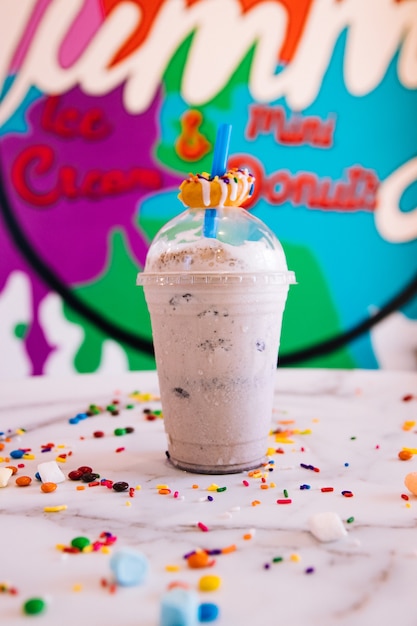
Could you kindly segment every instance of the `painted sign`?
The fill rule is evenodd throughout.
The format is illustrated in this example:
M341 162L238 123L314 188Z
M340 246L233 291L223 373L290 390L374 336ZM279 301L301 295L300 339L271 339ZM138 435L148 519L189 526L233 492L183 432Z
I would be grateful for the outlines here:
M412 369L417 368L417 68L417 0L70 0L21 0L18 12L14 0L0 0L0 164L1 168L0 221L0 377L79 372L110 372L154 368L150 323L143 295L135 285L136 272L143 267L150 241L162 225L181 210L177 197L179 183L189 172L210 171L217 126L232 123L229 166L247 166L256 178L255 194L248 208L277 232L299 284L291 290L284 320L280 362L284 365Z

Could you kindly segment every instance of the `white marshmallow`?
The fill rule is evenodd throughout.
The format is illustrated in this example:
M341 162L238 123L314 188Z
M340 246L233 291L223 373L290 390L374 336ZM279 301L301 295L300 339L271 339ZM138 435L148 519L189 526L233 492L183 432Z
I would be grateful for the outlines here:
M44 483L47 482L59 483L65 481L65 476L55 461L50 461L48 462L44 462L39 464L37 468L42 482Z
M329 542L338 540L347 535L347 532L339 516L333 512L321 512L313 515L309 520L309 530L320 542Z
M6 487L11 476L12 476L13 472L12 470L6 467L0 467L0 488Z

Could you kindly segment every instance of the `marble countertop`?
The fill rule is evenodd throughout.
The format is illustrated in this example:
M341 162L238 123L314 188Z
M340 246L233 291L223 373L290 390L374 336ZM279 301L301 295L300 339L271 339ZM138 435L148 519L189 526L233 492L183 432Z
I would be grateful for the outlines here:
M16 626L35 622L40 625L158 626L161 600L171 582L185 583L198 593L200 603L215 603L219 609L218 626L251 626L255 624L306 626L416 624L415 585L417 578L417 500L404 486L405 475L417 470L416 456L402 462L397 455L402 448L417 448L417 374L400 372L284 369L278 370L272 429L282 431L270 437L273 465L263 469L260 479L246 473L222 476L204 476L179 471L166 462L163 418L148 419L146 411L159 409L156 373L132 372L113 378L87 375L61 380L42 378L0 383L0 429L3 433L0 467L13 464L19 470L0 491L0 622L6 626ZM104 479L128 482L134 496L98 485L93 487L66 479L51 493L43 493L35 477L39 462L56 461L64 474L87 464ZM112 554L127 546L143 553L149 562L149 574L141 586L114 587L109 564ZM309 518L319 512L332 512L339 516L348 534L330 543L319 542L309 531ZM109 549L73 554L63 551L77 535L96 541L104 531L118 538ZM233 545L236 550L217 555L210 569L191 569L183 556L197 549L220 550ZM35 597L45 598L46 608L40 616L27 616L21 611L25 600ZM222 578L219 590L199 592L199 579L209 573ZM70 419L95 403L104 411L71 425ZM33 479L28 487L17 487L15 478L26 475ZM117 399L122 410L114 416L105 408ZM135 431L118 437L113 430L130 426ZM9 458L12 451L26 449L26 458ZM172 493L160 495L159 485L167 485ZM285 491L292 503L279 505ZM45 512L45 507L62 507L61 511ZM227 487L225 491L210 491L211 486ZM342 491L352 491L353 497L344 497ZM313 472L300 464L320 469ZM202 532L199 521L209 530Z

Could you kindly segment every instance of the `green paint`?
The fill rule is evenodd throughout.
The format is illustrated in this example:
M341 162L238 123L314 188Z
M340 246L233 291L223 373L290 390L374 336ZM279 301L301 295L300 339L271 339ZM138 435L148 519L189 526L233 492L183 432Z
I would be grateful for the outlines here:
M149 316L142 289L136 286L137 265L130 256L123 232L115 228L109 235L109 260L103 274L92 283L73 290L79 297L93 308L99 307L100 312L111 321L124 329L138 334L142 337L151 339L151 329ZM104 334L64 304L64 315L71 322L78 324L84 329L85 337L75 357L74 366L76 371L82 373L94 372L99 368L101 357L103 342L112 338ZM129 370L155 369L155 364L154 358L123 345L119 344L126 354Z
M280 353L284 354L311 346L340 333L342 329L332 297L331 291L326 282L323 272L311 251L303 247L282 242L286 255L288 267L295 270L298 285L290 286L289 293L285 310L282 329ZM295 365L299 367L332 368L353 369L356 365L347 348L343 348L332 354L314 358L308 361Z
M163 78L164 87L166 95L173 93L175 94L180 92L183 72L187 61L187 59L194 35L195 34L190 34L178 48L175 54L171 58L171 60L166 69Z
M331 294L319 265L311 252L303 247L283 243L289 267L295 269L298 285L291 286L284 316L280 353L284 354L309 346L341 332L341 328ZM110 320L126 329L151 339L151 325L143 291L135 285L138 268L129 255L123 234L118 230L114 230L111 234L109 246L109 263L103 274L93 283L75 290L78 296L93 307L100 303L100 309ZM109 338L64 305L64 313L68 320L78 324L84 329L85 337L76 355L74 364L76 371L83 373L96 371L100 364L103 341ZM314 358L307 362L299 364L298 367L343 368L349 369L354 368L355 364L347 349L340 349L336 353L326 356ZM123 345L130 370L155 369L155 359ZM148 236L150 225L158 230L162 224L155 219L146 223L146 232Z
M253 46L237 65L235 72L231 75L225 87L208 103L204 105L191 107L183 100L183 113L192 108L199 111L202 115L202 123L199 130L212 144L213 149L200 159L192 162L185 161L176 153L173 138L177 139L182 132L181 122L178 116L165 119L161 127L165 135L155 149L156 158L171 169L186 176L190 171L197 172L211 172L213 153L217 130L217 117L220 110L227 114L234 109L234 96L236 88L241 85L247 85L249 78L255 46ZM163 76L165 107L169 106L170 96L181 99L180 93L183 74L194 35L192 33L183 43L172 58Z
M238 60L235 72L231 74L223 90L218 93L210 102L210 106L227 110L231 109L231 97L235 88L240 84L247 85L249 81L251 67L256 44L254 44L242 58ZM163 75L163 79L165 96L172 94L176 95L181 92L181 88L184 70L186 66L194 34L190 34L183 42L172 57Z
M324 275L317 261L308 249L283 242L289 267L296 271L297 280L299 284L291 287L286 307L283 324L280 353L288 353L314 345L343 331L332 296ZM200 130L214 146L217 127L218 111L230 112L236 109L236 103L233 99L237 88L248 84L254 51L254 46L237 65L237 69L225 86L209 103L196 107L202 114L203 118ZM210 171L213 155L211 151L200 160L192 163L186 162L175 153L174 142L181 132L180 120L162 111L163 124L160 125L164 132L156 149L156 156L160 161L179 173ZM170 98L179 98L183 73L194 35L192 34L180 46L168 66L163 77L165 92L165 107L169 104ZM344 368L351 369L356 365L347 348L343 348L334 353L316 358L296 365L300 367ZM141 229L152 239L165 222L155 215L139 216ZM184 112L190 107L184 101Z

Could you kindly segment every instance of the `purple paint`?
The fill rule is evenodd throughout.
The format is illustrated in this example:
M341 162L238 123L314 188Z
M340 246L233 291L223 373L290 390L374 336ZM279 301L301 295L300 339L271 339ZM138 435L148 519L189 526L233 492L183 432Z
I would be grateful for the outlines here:
M84 197L72 199L62 196L51 206L36 207L22 199L10 182L13 165L25 150L36 145L44 146L54 154L54 163L46 173L36 176L33 165L29 173L30 183L38 192L53 189L57 182L57 171L63 166L75 167L81 179L90 170L108 171L115 168L127 172L137 167L153 169L160 178L161 192L178 187L183 177L173 175L152 160L153 148L158 139L158 114L160 103L159 94L145 112L139 115L130 115L124 108L122 100L122 86L100 98L88 97L77 87L60 97L57 112L72 110L81 116L94 109L101 108L110 130L103 138L88 141L82 137L66 138L41 127L41 119L45 112L46 99L38 100L27 113L29 133L25 135L7 135L2 140L3 169L8 185L8 192L15 216L33 247L47 264L56 272L67 285L78 285L93 282L107 267L109 234L117 226L125 235L129 251L139 266L144 265L148 245L147 238L136 224L136 218L141 201L148 195L158 193L144 188L136 188L117 195L112 195L95 200ZM53 348L47 344L38 320L38 308L41 301L50 290L34 273L11 243L0 221L0 245L3 261L0 265L0 292L12 271L19 269L25 272L30 279L33 291L33 323L25 340L27 349L33 364L33 374L40 374L45 360Z

